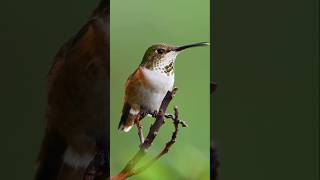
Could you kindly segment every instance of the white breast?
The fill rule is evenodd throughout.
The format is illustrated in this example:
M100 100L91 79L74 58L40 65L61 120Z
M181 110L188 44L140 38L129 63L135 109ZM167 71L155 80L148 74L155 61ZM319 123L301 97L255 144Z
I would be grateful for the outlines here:
M167 74L159 72L159 71L150 70L145 68L142 68L142 73L143 71L144 76L150 85L152 89L145 89L141 86L141 90L143 94L144 99L143 97L142 105L149 109L151 111L159 110L162 101L167 92L172 90L173 89L174 81L174 74L167 75Z
M167 75L167 74L159 72L160 71L145 69L147 68L142 68L142 73L143 71L144 76L148 82L151 86L153 88L157 91L165 91L163 92L171 91L173 87L174 83L174 74Z

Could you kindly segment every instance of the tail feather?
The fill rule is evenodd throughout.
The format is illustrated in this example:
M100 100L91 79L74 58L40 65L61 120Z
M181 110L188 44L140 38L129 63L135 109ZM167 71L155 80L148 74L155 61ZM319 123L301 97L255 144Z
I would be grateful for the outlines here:
M129 116L125 121L123 124L119 124L119 128L118 129L125 132L129 132L131 129L134 123L134 121L136 118L135 116L129 115Z
M135 119L139 117L139 113L138 111L134 114L130 113L132 112L132 108L128 104L124 104L123 110L122 111L122 115L119 123L118 128L120 131L129 132L132 127L134 123Z

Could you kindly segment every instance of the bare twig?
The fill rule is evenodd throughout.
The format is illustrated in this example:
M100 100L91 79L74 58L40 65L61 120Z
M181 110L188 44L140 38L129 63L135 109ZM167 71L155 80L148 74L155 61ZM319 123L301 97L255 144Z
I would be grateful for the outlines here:
M142 172L148 168L164 155L169 152L169 151L172 146L176 141L179 130L179 124L181 124L181 122L179 119L179 114L178 107L174 107L174 116L172 115L170 115L170 117L173 121L174 127L175 129L173 133L169 142L167 142L163 150L154 158L148 162L146 164L135 171L135 174L138 174ZM188 126L183 126L183 125L181 126L186 127Z
M164 122L166 115L165 113L169 104L175 95L178 88L174 88L172 92L167 92L166 96L164 98L160 107L159 111L154 115L156 119L155 121L150 128L149 132L147 136L141 145L139 150L131 160L127 163L125 167L120 173L115 176L111 177L112 180L123 180L129 177L140 173L149 167L160 158L169 151L171 147L176 141L177 136L179 128L179 124L186 126L185 122L179 120L179 113L177 108L175 106L175 115L173 116L166 116L169 118L173 119L175 130L172 135L171 139L166 145L164 148L157 156L147 163L139 168L135 168L141 159L145 156L147 151L151 146L159 131ZM138 133L141 129L141 124L140 126L138 122L137 126L138 128Z
M172 120L174 120L173 124L174 122L175 131L173 133L170 141L166 143L166 145L162 152L157 156L157 160L158 159L168 152L173 144L176 142L177 135L179 131L179 125L181 122L179 119L179 113L178 108L176 105L174 108L174 119ZM187 124L186 126L182 125L184 126L182 127L187 127Z
M140 145L143 144L144 140L144 134L143 136L142 126L140 122L139 118L136 118L135 123L137 127L139 139L140 141Z
M174 124L177 119L178 123L179 124L183 127L188 127L187 123L185 123L187 122L180 119L178 119L174 116L176 115L169 114L165 114L165 118L167 118L173 120L173 122Z
M177 90L179 89L175 88L171 91L173 92L167 92L167 93L163 100L159 110L157 114L155 123L150 127L150 130L146 138L144 143L142 144L141 149L146 150L151 146L154 139L157 135L159 131L161 126L163 125L165 118L164 116L167 108L169 104L175 95Z

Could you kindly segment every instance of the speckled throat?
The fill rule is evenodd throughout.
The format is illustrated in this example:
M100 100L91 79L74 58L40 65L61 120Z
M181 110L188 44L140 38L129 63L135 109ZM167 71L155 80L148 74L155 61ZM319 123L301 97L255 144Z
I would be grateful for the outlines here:
M142 64L142 66L150 70L152 70L160 72L165 74L169 76L174 74L175 63L174 60L170 60L170 61L166 63L167 62L161 61L151 61L150 63L150 61L144 64Z

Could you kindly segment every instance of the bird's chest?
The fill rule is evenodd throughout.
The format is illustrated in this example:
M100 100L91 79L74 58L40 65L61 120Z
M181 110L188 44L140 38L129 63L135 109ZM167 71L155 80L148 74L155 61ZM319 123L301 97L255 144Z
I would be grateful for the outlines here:
M145 86L146 89L150 89L151 91L160 92L165 92L165 93L170 90L172 90L174 83L174 75L173 73L168 75L168 74L160 72L160 71L146 69L142 69L143 77L143 79Z
M158 71L157 71L145 69L142 70L143 74L143 81L145 81L143 86L140 86L140 90L139 88L141 100L141 105L147 107L150 111L158 110L160 106L163 99L167 92L172 90L174 83L174 74L167 75L166 73L162 73Z

